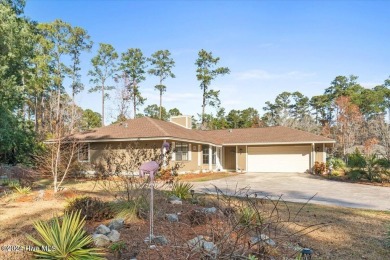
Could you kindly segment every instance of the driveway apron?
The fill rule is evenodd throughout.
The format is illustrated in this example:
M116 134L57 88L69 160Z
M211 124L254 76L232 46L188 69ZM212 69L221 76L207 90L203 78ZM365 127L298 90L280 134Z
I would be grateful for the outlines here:
M231 177L204 182L194 182L194 189L198 192L215 192L215 186L223 191L231 194L237 192L244 196L245 190L248 189L250 193L256 193L258 197L267 196L276 199L281 196L283 200L287 201L305 203L310 199L310 203L345 207L378 210L390 210L390 187L385 187L341 182L329 180L308 174L300 173L245 173Z

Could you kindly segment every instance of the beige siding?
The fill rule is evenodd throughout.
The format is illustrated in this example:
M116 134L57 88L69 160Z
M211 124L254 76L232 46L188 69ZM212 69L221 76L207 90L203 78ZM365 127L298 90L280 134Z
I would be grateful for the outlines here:
M129 145L134 144L134 142L104 142L100 143L90 143L90 156L92 164L97 163L99 159L103 156L104 152L109 148L117 150L123 150ZM183 161L175 161L171 160L170 167L174 166L176 162L177 163L182 163L183 167L178 170L181 171L197 171L201 168L198 165L198 158L200 154L199 148L197 144L190 144L191 154L191 160ZM143 141L139 143L139 147L145 149L149 149L151 150L155 148L160 149L163 141ZM194 145L196 147L196 151L193 150ZM170 143L173 141L166 140Z
M94 143L90 143L90 161L91 163L95 163L103 156L104 152L105 151L111 148L111 149L116 150L124 150L127 148L126 147L138 145L139 148L152 150L155 149L160 149L162 144L162 141L151 141L147 142L140 142L136 145L135 142L110 142Z
M246 163L247 159L247 153L246 146L238 146L237 149L237 169L240 171L246 171L247 169Z
M199 148L197 144L190 143L191 155L191 160L183 161L171 161L171 163L172 165L176 163L182 163L183 165L183 167L179 169L180 172L184 172L182 171L189 172L194 172L199 170L198 162L198 158L200 155ZM196 147L196 151L194 151L194 147Z
M192 121L191 116L175 116L170 118L170 122L172 122L181 126L185 128L190 129L192 128Z
M315 147L315 161L322 162L324 162L325 152L323 148L323 144L316 144Z

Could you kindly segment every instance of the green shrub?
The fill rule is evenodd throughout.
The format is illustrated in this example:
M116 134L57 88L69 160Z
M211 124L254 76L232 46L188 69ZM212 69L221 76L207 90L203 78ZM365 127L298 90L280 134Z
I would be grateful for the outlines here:
M336 158L334 157L332 158L327 162L332 165L333 169L337 170L338 169L342 169L346 167L346 165L344 161L340 158Z
M113 243L109 246L109 250L114 253L115 256L118 260L121 257L122 253L126 248L126 243L122 241L118 241L118 242Z
M362 168L366 167L366 160L363 155L362 155L358 149L356 149L354 153L348 155L348 166L350 167L362 169Z
M79 197L75 198L69 200L67 205L65 208L65 212L80 211L82 216L85 216L86 220L102 220L109 219L114 217L114 212L109 202L104 202L97 198L88 197L87 195L83 197Z
M354 181L359 180L366 174L364 170L360 170L356 169L357 170L352 170L347 173L348 179L352 180Z
M46 222L38 221L33 224L39 235L39 239L36 239L29 235L26 237L37 246L41 250L34 250L34 257L38 259L84 259L86 260L103 259L103 253L97 248L89 248L89 246L93 241L91 236L87 235L83 228L85 224L85 218L80 218L81 211L76 212L66 213L62 218L56 217L51 222Z
M144 219L148 216L147 215L149 204L146 198L144 197L140 197L129 201L125 200L118 201L112 204L111 206L113 210L117 217L124 218L129 221L130 221L138 219Z
M11 180L7 178L5 179L1 179L1 184L0 185L3 186L8 186L10 181Z
M8 187L13 188L20 187L20 185L19 181L15 180L10 180L8 183Z
M189 183L176 181L177 182L174 182L172 186L172 190L170 192L171 195L175 195L177 197L181 199L185 199L189 197L190 195L190 191L193 187L193 185Z
M390 167L390 160L389 160L385 158L379 158L381 159L377 159L377 163L379 166L384 168L385 169L389 169Z

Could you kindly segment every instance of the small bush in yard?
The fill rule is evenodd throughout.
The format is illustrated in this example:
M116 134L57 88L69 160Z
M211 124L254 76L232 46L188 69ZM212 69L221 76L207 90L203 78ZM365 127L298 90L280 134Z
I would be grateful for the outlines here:
M65 212L78 211L80 210L82 216L85 216L86 220L101 220L113 218L114 214L113 210L109 202L104 202L97 198L87 197L79 197L69 200L68 204L65 209Z
M257 208L254 208L250 206L252 205L248 205L243 207L237 212L239 223L242 225L248 227L254 227L261 226L263 222L260 212L257 211Z
M175 195L177 197L181 199L185 199L190 196L190 191L193 187L193 185L189 183L176 181L178 182L176 182L173 183L172 189L170 192L171 195Z
M335 169L336 170L345 168L346 166L345 162L340 158L331 158L328 163L330 164L328 165L332 165L333 169Z
M39 239L34 238L27 234L27 238L37 246L41 250L35 250L33 251L35 259L76 259L95 260L105 259L102 252L97 248L89 248L89 246L93 241L91 236L87 235L83 228L85 224L85 218L80 218L81 212L80 211L76 212L66 213L62 218L56 217L51 222L45 222L39 221L34 223L34 227L38 231Z
M314 170L315 174L322 174L326 171L326 167L325 163L316 161L314 165Z
M188 218L190 222L193 226L206 224L208 217L206 213L199 210L191 210L188 215Z

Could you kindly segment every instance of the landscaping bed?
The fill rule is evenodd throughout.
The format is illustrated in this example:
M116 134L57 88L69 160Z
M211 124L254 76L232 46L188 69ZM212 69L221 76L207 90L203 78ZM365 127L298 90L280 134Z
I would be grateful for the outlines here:
M390 222L390 213L386 212L344 208L274 201L263 198L256 198L250 192L247 198L236 199L223 194L215 195L194 195L195 200L190 196L182 200L182 204L169 204L169 195L164 191L156 191L155 202L155 234L163 236L170 242L166 245L158 245L152 249L144 241L149 234L149 221L147 212L139 218L132 218L125 221L124 227L120 229L120 240L105 247L107 259L129 259L135 256L139 259L198 259L204 255L204 249L197 251L187 245L189 241L201 235L206 242L212 242L218 247L219 253L225 255L232 251L232 241L237 241L238 245L245 246L245 255L263 256L267 259L296 259L301 249L307 247L313 249L313 259L390 259L390 250L385 243L387 228ZM100 186L93 182L73 183L64 190L55 195L49 190L45 190L43 197L39 200L40 190L34 190L29 194L12 197L6 196L0 199L0 246L20 244L28 246L32 243L25 238L26 234L37 235L32 223L37 220L49 220L55 214L61 215L70 199L82 195L92 196L105 201L113 201L112 197ZM275 245L264 243L254 246L247 244L256 234L255 230L261 227L261 232L274 241ZM1 251L0 259L31 259L31 252L7 252ZM192 215L215 206L216 212L206 216L200 224L194 224ZM112 219L98 221L88 220L86 224L86 231L91 235L99 224L109 225ZM261 221L249 212L239 210L239 208L258 208L262 216ZM179 222L170 222L165 214L177 214ZM229 217L228 201L236 211L234 218ZM237 220L235 227L227 222ZM147 198L150 190L144 190ZM222 236L229 233L229 239ZM252 216L248 218L241 219L242 216ZM267 223L273 228L268 228ZM238 252L240 246L236 246Z

